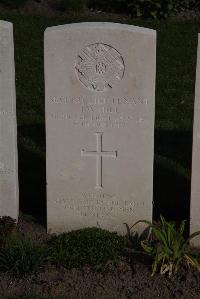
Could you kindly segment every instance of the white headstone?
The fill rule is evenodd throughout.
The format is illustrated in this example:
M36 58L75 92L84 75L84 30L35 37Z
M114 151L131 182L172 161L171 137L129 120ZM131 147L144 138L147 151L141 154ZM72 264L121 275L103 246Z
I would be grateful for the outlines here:
M156 34L154 30L127 25L108 23L80 23L48 28L45 33L45 62L46 108L47 168L47 214L48 230L52 232L60 232L95 226L122 233L126 231L124 223L131 225L139 219L152 219L153 160L154 130L155 77L156 69ZM137 227L141 233L143 225Z
M197 61L196 80L195 97L194 116L193 139L193 148L192 169L192 173L191 192L190 225L190 233L200 230L200 34L198 34L198 42ZM200 246L200 236L199 236L191 240L191 244L195 246Z
M17 145L16 132L17 128L16 123L16 104L15 81L14 53L13 34L13 26L10 22L0 21L0 216L9 216L17 220L19 207L18 206L18 173L17 150Z

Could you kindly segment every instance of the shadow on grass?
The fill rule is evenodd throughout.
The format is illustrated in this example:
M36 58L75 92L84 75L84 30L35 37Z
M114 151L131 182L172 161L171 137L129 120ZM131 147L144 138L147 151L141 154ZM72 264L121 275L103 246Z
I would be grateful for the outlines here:
M22 213L31 215L42 225L46 226L46 174L45 155L36 148L34 148L34 144L40 144L45 149L45 133L44 126L40 125L33 125L35 126L20 127L18 131L18 148L19 170L19 187L20 209ZM31 138L30 140L35 142L33 143L26 142L27 138Z
M189 171L191 167L192 145L192 130L183 131L171 130L155 130L155 150L156 154L169 158L179 163L180 163L185 169L186 167Z
M153 219L158 220L161 213L168 221L175 221L179 222L185 218L187 221L187 234L189 229L190 209L190 181L192 148L192 132L186 131L164 131L155 131L155 150L156 152L154 164L154 212Z

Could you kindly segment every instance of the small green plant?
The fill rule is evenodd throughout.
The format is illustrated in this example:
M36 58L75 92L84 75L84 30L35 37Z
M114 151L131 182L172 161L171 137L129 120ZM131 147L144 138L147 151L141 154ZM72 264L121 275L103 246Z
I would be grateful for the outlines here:
M16 234L6 238L0 251L0 271L9 273L13 275L18 277L23 276L39 269L39 268L44 262L46 258L46 249L44 245L39 243L34 243L30 240Z
M120 236L116 233L112 233L98 228L87 228L62 234L53 238L53 239L49 241L49 249L50 247L49 258L51 263L58 266L63 266L66 268L77 268L83 265L89 264L90 265L97 265L102 264L110 260L114 260L121 252L124 247L125 242L124 238Z
M186 262L188 266L191 266L195 268L200 272L200 265L196 258L189 253L188 245L188 241L197 236L200 235L200 231L195 232L186 239L184 236L186 220L183 220L178 228L176 227L175 223L166 221L163 216L160 216L160 222L155 224L145 220L140 220L133 225L132 227L141 222L149 225L151 232L151 240L141 241L141 245L145 252L153 257L154 261L152 265L152 274L153 276L160 266L160 274L168 273L169 277L173 274L177 273L179 268L180 264Z

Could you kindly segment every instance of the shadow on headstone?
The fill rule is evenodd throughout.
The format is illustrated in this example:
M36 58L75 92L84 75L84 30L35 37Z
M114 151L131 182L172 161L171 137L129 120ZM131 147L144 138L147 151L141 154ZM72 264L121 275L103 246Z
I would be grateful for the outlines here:
M158 220L161 214L169 221L175 221L179 222L185 219L187 220L187 230L189 229L190 209L190 182L192 146L192 132L186 131L155 131L155 149L154 174L154 212L153 216L154 220Z
M18 132L18 138L19 172L19 188L20 210L22 213L32 215L36 220L36 221L46 226L46 177L45 152L45 130L43 125L34 125L32 126L27 126L19 127ZM35 144L41 149L42 148L41 152L37 152L33 145L29 143L27 147L25 140L31 140Z

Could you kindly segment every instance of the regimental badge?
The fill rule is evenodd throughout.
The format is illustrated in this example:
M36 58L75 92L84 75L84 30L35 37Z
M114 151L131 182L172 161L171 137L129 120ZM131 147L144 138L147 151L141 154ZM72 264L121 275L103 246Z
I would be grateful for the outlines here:
M121 55L117 50L110 46L105 44L99 43L89 45L80 51L75 66L76 71L78 78L82 83L85 86L92 91L107 91L119 82L123 77L125 69L124 63L123 59Z

